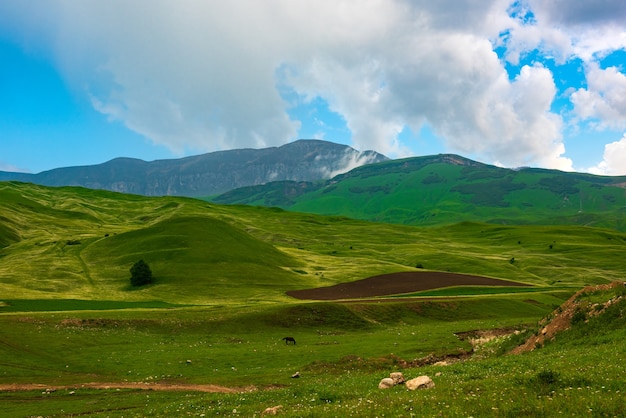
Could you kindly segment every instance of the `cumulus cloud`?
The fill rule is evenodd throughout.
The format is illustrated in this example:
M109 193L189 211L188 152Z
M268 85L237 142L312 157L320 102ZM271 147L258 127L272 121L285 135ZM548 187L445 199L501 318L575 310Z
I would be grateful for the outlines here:
M613 51L626 48L626 29L623 23L626 19L626 3L621 0L578 0L574 1L564 0L524 0L514 3L522 20L532 16L530 24L518 24L511 27L512 35L509 54L515 60L520 54L538 48L554 56L558 61L563 62L572 57L578 57L588 62Z
M587 83L588 87L579 89L571 95L571 100L575 107L574 110L577 116L582 119L590 119L597 120L598 128L612 128L621 129L626 128L626 75L622 73L615 67L610 67L606 69L602 69L595 63L589 64L586 73Z
M611 24L617 26L622 26L624 21L626 21L626 4L621 0L578 0L574 1L568 0L529 0L531 5L536 14L540 14L552 23L556 23L572 27L583 27L595 25Z
M417 133L425 123L444 140L449 151L469 153L510 166L535 165L571 170L561 135L562 117L550 110L557 91L549 69L539 66L526 66L512 81L493 47L504 44L510 51L509 60L539 46L568 57L575 53L588 55L624 44L619 31L604 39L621 19L623 7L616 1L617 13L592 14L588 10L597 0L579 0L577 8L561 5L569 14L558 14L551 1L469 0L365 0L358 2L343 0L275 0L257 1L233 0L225 2L146 0L71 1L53 0L44 3L4 2L0 7L0 22L50 48L67 78L76 85L85 86L94 108L154 141L179 152L279 145L296 138L300 123L287 115L288 105L276 86L287 87L306 100L325 99L331 111L341 114L352 134L352 145L360 149L372 149L394 157L409 153L397 137L406 127ZM533 9L537 21L528 25L510 7ZM596 89L605 101L610 96Z
M603 159L598 165L589 169L590 173L601 175L626 175L626 135L625 133L621 140L614 142L605 145L605 149Z

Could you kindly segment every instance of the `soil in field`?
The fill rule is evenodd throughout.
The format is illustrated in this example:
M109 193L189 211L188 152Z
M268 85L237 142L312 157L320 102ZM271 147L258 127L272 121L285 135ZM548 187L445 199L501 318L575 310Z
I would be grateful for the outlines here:
M290 296L298 299L315 300L333 300L362 298L403 294L454 286L530 286L528 284L479 276L445 272L415 271L417 272L403 272L380 275L352 282L327 287L290 291L286 292Z

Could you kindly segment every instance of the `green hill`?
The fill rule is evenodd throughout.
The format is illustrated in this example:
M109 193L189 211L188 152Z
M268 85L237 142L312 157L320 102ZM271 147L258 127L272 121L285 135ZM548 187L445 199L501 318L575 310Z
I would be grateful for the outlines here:
M358 221L343 217L288 212L277 208L217 205L189 198L152 198L76 188L50 188L20 183L0 183L0 399L5 417L76 415L91 416L261 416L266 408L281 405L280 414L289 417L338 416L537 416L576 415L619 416L623 413L624 337L626 232L582 226L500 225L472 222L426 227ZM460 286L383 299L330 302L297 301L285 295L288 290L333 285L391 272L427 270L475 274L527 283L531 287ZM377 388L380 379L400 370L408 379L425 374L434 378L435 388L413 393L403 385L383 390ZM154 274L155 283L135 289L129 285L129 269L138 258L148 261ZM543 339L529 342L531 351L518 355L503 355L533 336ZM606 284L614 283L570 296L587 284ZM280 338L293 336L299 343L287 345ZM291 378L299 370L302 379Z
M147 291L156 299L165 300L175 295L181 300L194 301L205 301L213 299L227 299L248 282L252 282L257 289L275 289L276 294L299 283L296 277L285 268L296 267L302 264L294 258L280 251L272 245L262 241L227 223L211 217L203 216L187 217L183 216L168 219L147 227L99 240L84 250L83 256L95 282L113 287L125 285L129 265L140 259L145 260L157 274L155 285Z
M626 230L626 177L607 177L578 173L567 173L554 170L532 169L511 170L483 164L454 155L440 155L389 161L360 167L330 180L314 183L308 182L280 182L234 190L212 200L217 203L274 206L295 211L331 215L339 215L372 221L418 225L437 225L468 221L503 224L586 225Z
M53 188L17 183L0 183L0 238L3 246L0 250L0 292L4 299L63 299L141 301L160 301L172 303L240 303L288 301L285 291L338 284L387 273L422 270L446 271L487 276L541 286L574 287L623 279L626 235L617 231L577 226L502 226L468 222L439 227L422 228L289 212L274 208L216 205L193 199L169 197L151 198L78 188ZM136 289L129 286L129 268L140 258L151 264L155 280L154 284Z

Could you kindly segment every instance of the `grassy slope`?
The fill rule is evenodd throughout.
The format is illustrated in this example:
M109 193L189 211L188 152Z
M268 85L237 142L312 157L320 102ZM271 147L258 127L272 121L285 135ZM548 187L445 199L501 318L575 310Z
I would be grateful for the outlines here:
M454 333L529 323L546 314L563 299L547 295L524 295L431 302L360 304L343 305L328 303L217 308L11 314L0 315L1 383L41 383L51 386L69 384L69 388L46 394L41 389L28 392L0 392L4 417L85 415L102 416L259 415L267 406L283 405L282 417L337 416L546 416L591 414L595 416L621 416L623 407L624 299L604 317L580 323L540 350L517 356L493 356L508 340L504 339L479 349L472 360L447 366L434 365L423 367L403 366L402 361L471 350L469 342L458 339ZM237 394L218 394L116 390L91 390L80 386L85 382L134 382L207 383L272 389ZM411 393L401 386L383 391L376 388L379 380L393 371L401 371L409 378L425 374L435 379L435 389ZM279 338L290 334L298 340L297 346L285 346ZM296 371L301 371L301 379L289 378Z
M511 224L570 224L603 227L625 230L626 191L617 185L626 182L625 177L603 177L584 174L532 169L516 171L479 164L464 166L441 162L432 157L420 157L404 160L397 160L361 167L324 183L312 184L283 182L233 191L215 199L216 202L250 204L281 207L296 211L332 215L340 215L375 221L419 225L436 225L468 221Z
M466 223L434 228L418 228L286 212L274 209L217 206L189 199L148 198L70 188L52 189L29 185L4 183L0 185L0 293L11 309L0 308L0 383L70 384L77 388L45 395L41 391L0 393L4 416L58 415L123 416L230 415L258 416L267 406L284 405L284 416L460 415L547 416L587 412L614 417L622 412L624 331L620 308L610 324L591 323L541 350L520 356L490 357L485 353L468 363L403 370L407 377L442 372L433 391L410 393L402 387L383 392L375 388L379 380L402 367L398 361L469 350L469 343L454 336L459 332L533 323L556 307L581 285L624 278L625 233L584 227L506 226ZM393 303L253 303L261 301L285 302L284 290L352 280L375 274L413 268L417 264L430 269L484 274L546 286L546 292ZM273 390L231 395L82 389L79 384L90 381L211 383L238 386L274 387ZM128 289L128 268L139 256L151 262L158 283L140 290ZM95 303L61 300L46 301L49 312L30 312L42 302L11 301L26 298L101 299ZM154 300L184 303L207 303L205 307L175 307ZM298 346L285 346L279 339L288 334L297 338ZM289 379L294 371L302 371L302 379Z
M3 238L9 245L0 250L0 287L4 299L43 298L162 301L173 303L246 303L264 301L287 301L285 290L336 284L384 273L412 270L418 265L427 269L485 275L544 286L579 286L624 278L623 257L626 235L615 231L581 227L503 226L469 223L433 228L421 228L356 221L343 218L300 214L273 209L236 206L217 206L193 199L139 197L74 188L53 189L29 185L3 183L0 190L0 213L3 218ZM153 266L156 284L136 290L130 289L128 268L141 257Z

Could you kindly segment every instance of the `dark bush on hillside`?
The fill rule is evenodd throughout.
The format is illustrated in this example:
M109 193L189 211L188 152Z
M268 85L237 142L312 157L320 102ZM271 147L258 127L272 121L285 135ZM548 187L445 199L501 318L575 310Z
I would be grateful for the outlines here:
M470 201L476 205L498 207L507 207L511 204L503 199L509 193L518 190L523 189L526 185L518 183L513 183L513 177L509 176L500 179L489 181L473 183L465 183L459 184L451 188L451 191L469 195L472 195Z
M578 180L574 178L563 176L555 176L553 177L547 177L543 178L539 181L539 185L555 194L564 195L568 195L570 196L579 193L580 190L576 187Z
M571 324L574 325L583 322L587 320L587 314L581 309L577 309L574 313L571 319Z
M441 176L438 174L434 173L430 173L430 175L424 179L422 180L422 184L426 185L446 182L446 181L445 177Z
M147 263L142 260L138 260L130 269L131 276L130 280L132 286L140 286L148 284L152 282L152 272L150 268Z
M538 372L536 376L536 381L541 385L552 385L556 384L559 380L559 373L551 370L543 370L539 372Z

